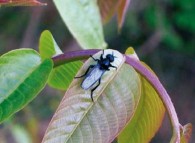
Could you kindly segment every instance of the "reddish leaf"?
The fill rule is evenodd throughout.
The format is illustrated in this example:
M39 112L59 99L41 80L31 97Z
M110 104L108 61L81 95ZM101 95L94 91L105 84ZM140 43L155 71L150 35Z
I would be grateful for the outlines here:
M116 12L117 14L118 27L119 29L121 28L124 21L124 19L128 6L130 2L130 0L106 0L108 1L102 0L98 0L98 3L102 17L102 19L103 23L107 23L114 15Z
M192 133L192 125L193 124L189 123L183 126L182 125L180 129L181 139L181 143L188 143L191 137Z
M107 1L103 0L98 0L98 3L102 18L103 23L106 23L112 18L116 11L119 4L119 0L105 0Z
M118 8L117 14L118 28L120 29L122 27L126 13L130 2L130 0L120 0L120 2Z
M36 0L0 0L0 6L39 6L46 5L46 3L42 3Z

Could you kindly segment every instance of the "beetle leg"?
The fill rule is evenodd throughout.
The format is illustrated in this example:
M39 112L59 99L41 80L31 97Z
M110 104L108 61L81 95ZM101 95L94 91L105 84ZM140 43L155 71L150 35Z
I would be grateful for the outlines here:
M80 78L86 76L91 68L92 68L96 65L90 65L86 72L82 75L77 77L73 77L76 78Z
M90 56L94 61L98 61L98 59L95 59L91 54Z
M101 77L98 81L98 83L91 91L91 96L92 102L94 102L93 97L93 91L99 86L101 82Z
M117 67L110 64L109 66L115 68L117 71Z
M100 60L103 60L104 50L103 51L103 52L100 57Z

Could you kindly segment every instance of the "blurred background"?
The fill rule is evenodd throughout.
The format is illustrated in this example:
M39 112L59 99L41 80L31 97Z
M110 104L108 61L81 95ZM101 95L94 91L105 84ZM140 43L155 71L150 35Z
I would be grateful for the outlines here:
M181 124L183 125L190 122L195 126L195 0L132 0L129 7L124 24L120 32L118 32L116 20L115 16L108 24L104 25L104 30L105 38L110 48L119 50L120 52L124 52L128 46L132 46L135 50L141 60L148 64L156 73L169 94L174 104ZM42 7L0 7L0 55L1 55L11 50L21 48L31 48L38 50L39 37L42 31L47 29L51 31L58 44L64 52L67 51L78 50L80 48L62 21L53 3L49 0L41 0L49 5ZM48 124L60 101L64 94L64 91L55 90L47 86L31 103L4 123L0 125L0 143L40 143ZM168 143L172 134L168 117L165 114L165 118L161 128L155 137L150 141L153 143ZM195 140L195 133L192 133L191 143Z

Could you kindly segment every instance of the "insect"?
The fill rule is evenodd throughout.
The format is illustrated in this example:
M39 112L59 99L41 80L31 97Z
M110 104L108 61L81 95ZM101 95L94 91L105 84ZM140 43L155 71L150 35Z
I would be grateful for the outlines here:
M96 88L100 85L101 81L101 79L103 75L105 72L110 70L109 68L111 67L117 69L117 67L112 65L111 63L114 62L114 58L117 58L112 54L114 53L110 54L107 54L105 58L103 58L104 54L104 49L103 52L100 57L100 59L96 59L92 56L90 56L93 60L97 62L97 64L95 65L90 65L86 71L82 76L76 77L74 78L80 78L84 77L83 82L82 80L81 86L84 90L88 90L88 89L92 88L91 91L91 97L92 101L94 101L93 98L93 93ZM94 88L95 83L97 83L98 81L98 83Z

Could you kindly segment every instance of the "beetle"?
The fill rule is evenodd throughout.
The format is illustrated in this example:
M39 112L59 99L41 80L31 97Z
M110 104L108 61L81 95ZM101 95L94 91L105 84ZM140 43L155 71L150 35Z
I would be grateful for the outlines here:
M114 53L110 54L107 54L105 58L103 57L104 55L104 49L103 52L100 56L100 59L95 59L91 54L90 56L93 60L97 62L95 65L90 65L84 74L80 76L74 78L80 78L84 77L84 78L81 84L81 88L85 90L87 90L91 88L92 88L91 91L91 97L92 101L94 101L93 98L93 93L96 88L101 84L101 79L103 75L105 72L110 70L110 67L117 69L117 67L112 65L111 63L114 62L114 58L117 58L112 54ZM95 83L97 83L98 81L98 83L94 88Z

